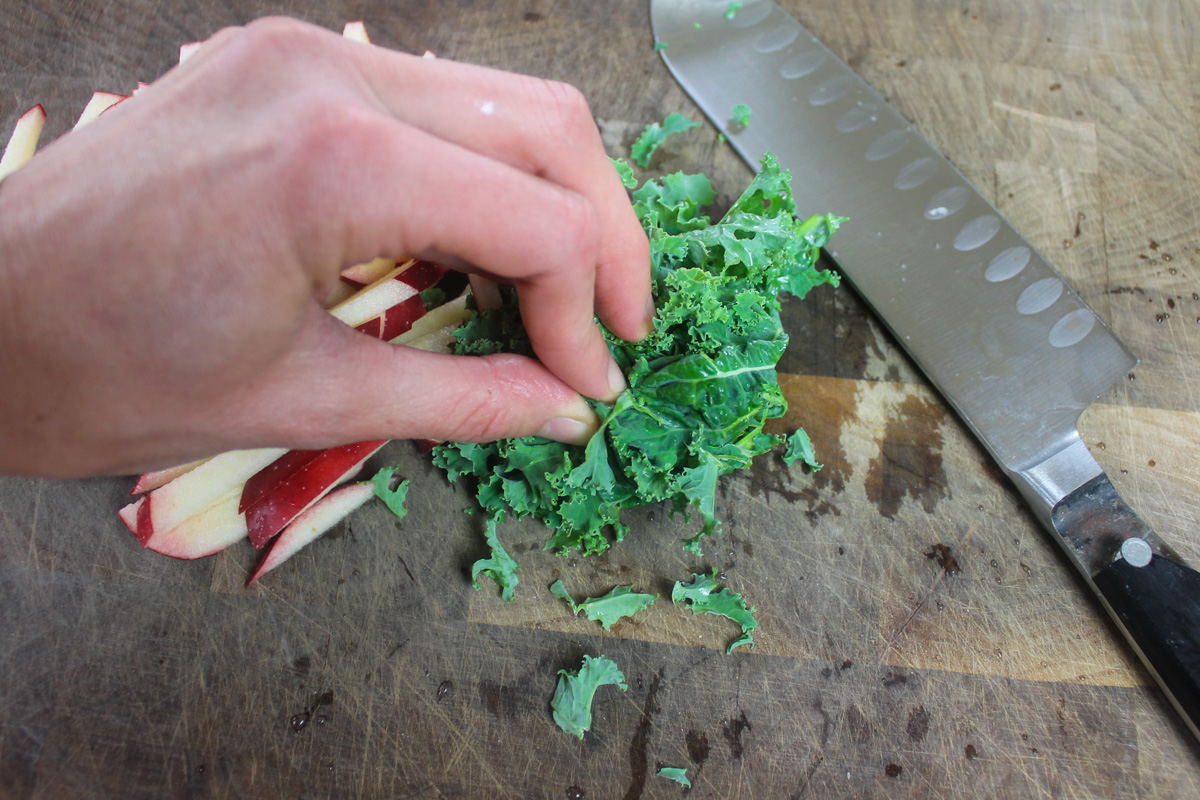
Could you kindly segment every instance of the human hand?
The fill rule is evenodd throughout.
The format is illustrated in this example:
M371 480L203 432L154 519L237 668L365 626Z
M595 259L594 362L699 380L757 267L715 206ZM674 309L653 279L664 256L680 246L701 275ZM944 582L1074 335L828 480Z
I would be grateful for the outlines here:
M487 439L533 433L582 442L595 429L596 419L579 394L610 400L624 386L593 319L593 311L620 337L639 340L651 327L648 245L580 94L568 86L442 60L428 60L367 46L292 20L270 19L218 33L185 63L86 127L57 140L0 186L0 471L53 476L140 471L234 448L273 446L312 448L377 438ZM360 334L330 317L323 306L342 269L380 256L425 258L517 286L524 320L540 363L514 356L454 357L388 345Z

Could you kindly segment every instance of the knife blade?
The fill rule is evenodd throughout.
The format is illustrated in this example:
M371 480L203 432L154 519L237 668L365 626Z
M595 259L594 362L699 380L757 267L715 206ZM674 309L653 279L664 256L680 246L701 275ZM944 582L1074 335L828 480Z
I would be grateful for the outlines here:
M1098 598L1194 736L1200 739L1200 575L1190 567L1122 500L1078 433L1079 414L1135 366L1136 358L1080 296L947 160L873 89L802 26L770 0L751 0L740 5L721 0L650 0L651 26L667 68L743 159L754 168L768 150L805 183L806 193L824 207L853 220L827 254L1001 467ZM735 123L733 108L741 103L753 109L750 124Z

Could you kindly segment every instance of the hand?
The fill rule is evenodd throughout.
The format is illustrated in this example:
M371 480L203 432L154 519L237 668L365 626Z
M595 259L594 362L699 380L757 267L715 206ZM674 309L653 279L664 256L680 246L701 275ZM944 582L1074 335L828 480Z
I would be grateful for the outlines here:
M269 19L216 34L190 60L86 127L57 140L0 185L0 470L64 477L143 470L234 448L269 446L312 448L375 438L489 439L533 433L582 442L595 429L596 419L580 395L611 400L624 386L593 319L594 312L618 335L636 341L652 328L648 245L580 93L561 84L367 46L292 20ZM329 317L323 305L341 269L381 256L426 258L515 286L539 363L515 356L471 358L432 354L371 340Z

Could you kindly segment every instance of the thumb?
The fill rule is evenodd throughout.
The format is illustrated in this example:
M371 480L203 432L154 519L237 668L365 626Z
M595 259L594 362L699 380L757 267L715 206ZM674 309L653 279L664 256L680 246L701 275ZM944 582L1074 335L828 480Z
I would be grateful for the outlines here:
M306 328L295 348L289 353L254 405L262 411L261 425L294 446L319 447L359 440L427 438L442 441L489 441L505 437L538 435L574 444L585 444L600 424L586 400L534 360L519 355L457 356L384 343L354 330L323 313Z

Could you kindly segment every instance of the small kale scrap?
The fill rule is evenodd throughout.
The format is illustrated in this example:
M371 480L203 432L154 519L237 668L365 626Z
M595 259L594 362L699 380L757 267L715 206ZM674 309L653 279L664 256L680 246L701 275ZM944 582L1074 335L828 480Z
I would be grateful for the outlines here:
M659 595L635 593L630 585L618 585L601 597L589 598L576 603L560 579L549 588L553 595L565 601L576 616L581 610L591 621L599 621L605 630L610 630L612 625L622 618L631 616L653 604Z
M749 124L751 116L751 111L750 107L744 104L736 104L732 110L732 119L739 126L744 127Z
M499 541L497 532L498 524L504 520L503 513L491 516L486 520L485 539L491 554L489 558L477 560L472 566L471 577L473 588L479 591L478 575L483 574L488 575L501 587L503 600L509 601L513 599L515 587L519 582L516 572L520 566L503 547Z
M740 625L743 635L729 645L726 652L730 653L736 648L743 645L755 646L752 634L759 622L752 616L756 609L748 608L743 597L727 588L716 591L718 583L715 573L711 575L693 574L693 581L686 585L679 581L675 583L672 592L672 600L675 605L682 605L691 609L694 614L709 613L727 617Z
M816 461L815 451L810 438L803 429L797 429L787 438L786 449L782 456L783 460L790 466L797 460L802 460L813 472L821 470L823 465Z
M400 467L388 467L378 471L371 480L373 491L399 519L403 519L407 513L405 505L407 495L410 484L408 480L402 480L395 489L391 488L391 482L395 473Z
M646 168L652 155L668 136L694 128L701 127L701 123L692 120L678 113L670 113L662 123L650 123L631 147L631 156L640 167Z
M659 776L671 780L689 789L692 785L687 775L687 769L679 767L661 767L656 774Z
M623 690L627 690L624 676L616 663L602 655L595 658L585 654L581 668L576 672L559 669L559 680L551 702L554 720L564 732L575 735L582 739L592 723L592 701L597 690L604 685L615 685Z

